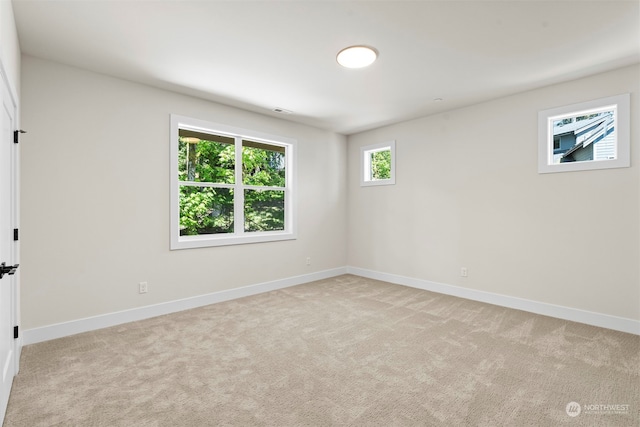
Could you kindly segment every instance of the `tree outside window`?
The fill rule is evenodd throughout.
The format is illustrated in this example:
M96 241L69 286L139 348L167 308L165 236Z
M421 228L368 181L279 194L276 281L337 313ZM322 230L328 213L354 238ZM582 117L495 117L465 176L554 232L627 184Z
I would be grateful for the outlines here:
M388 185L395 184L395 140L389 142L361 147L361 186L384 185Z
M175 156L178 165L175 171L177 196L177 217L171 220L177 222L177 236L172 236L172 248L184 247L211 246L259 241L280 240L286 237L295 239L292 203L293 194L291 182L292 152L293 146L291 142L274 142L200 129L187 123L198 121L181 118L186 124L182 124L172 117L172 125L177 134ZM203 238L219 239L211 244L192 243L203 242ZM186 246L175 243L191 242ZM257 234L267 238L256 238Z

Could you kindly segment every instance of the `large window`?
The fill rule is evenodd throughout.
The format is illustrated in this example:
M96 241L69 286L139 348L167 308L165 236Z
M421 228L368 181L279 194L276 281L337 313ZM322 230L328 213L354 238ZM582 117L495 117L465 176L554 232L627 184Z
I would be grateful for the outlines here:
M295 239L295 189L294 185L295 167L295 140L193 119L171 115L171 249L177 249Z

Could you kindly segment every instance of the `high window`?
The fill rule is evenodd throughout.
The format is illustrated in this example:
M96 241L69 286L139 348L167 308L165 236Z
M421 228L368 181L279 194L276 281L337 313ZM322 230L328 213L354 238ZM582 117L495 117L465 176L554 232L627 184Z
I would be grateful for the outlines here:
M386 185L395 184L395 141L392 141L383 143L361 147L361 186Z
M538 115L538 132L539 136L538 151L538 173L551 173L629 167L630 163L630 94L622 94L605 98L540 111Z
M295 150L296 140L194 119L171 115L171 249L177 249L296 239L294 178L295 174Z

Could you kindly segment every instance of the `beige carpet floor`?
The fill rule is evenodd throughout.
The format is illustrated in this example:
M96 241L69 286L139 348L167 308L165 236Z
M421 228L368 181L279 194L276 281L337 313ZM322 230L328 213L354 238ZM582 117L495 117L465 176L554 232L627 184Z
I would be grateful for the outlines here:
M16 377L4 426L343 426L464 426L638 426L640 418L640 337L632 335L348 275L24 347L20 374ZM565 411L569 402L580 403L581 413L573 418Z

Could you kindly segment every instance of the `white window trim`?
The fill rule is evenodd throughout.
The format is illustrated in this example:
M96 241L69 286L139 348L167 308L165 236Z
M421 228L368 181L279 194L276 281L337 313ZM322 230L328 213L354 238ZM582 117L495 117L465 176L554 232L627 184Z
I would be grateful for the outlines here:
M178 115L171 114L170 159L170 250L243 244L289 240L297 239L297 149L297 141L293 139L196 119ZM179 192L180 182L178 178L178 136L179 130L184 128L212 134L244 139L286 147L285 210L285 231L257 232L244 232L244 193L241 189L260 189L267 190L275 188L243 185L241 168L236 167L236 175L235 184L215 185L234 188L234 217L237 223L242 219L235 233L189 236L180 236L180 221ZM242 159L240 145L236 143L236 159Z
M629 93L540 111L538 115L538 173L549 173L630 167L630 96ZM616 159L598 160L553 164L553 121L594 111L600 111L605 109L615 110L616 142Z
M376 144L364 146L360 148L360 186L370 186L393 185L395 184L396 177L395 156L395 140L392 141ZM369 179L370 175L370 153L380 151L384 151L389 149L391 153L390 178L385 180L373 180Z

